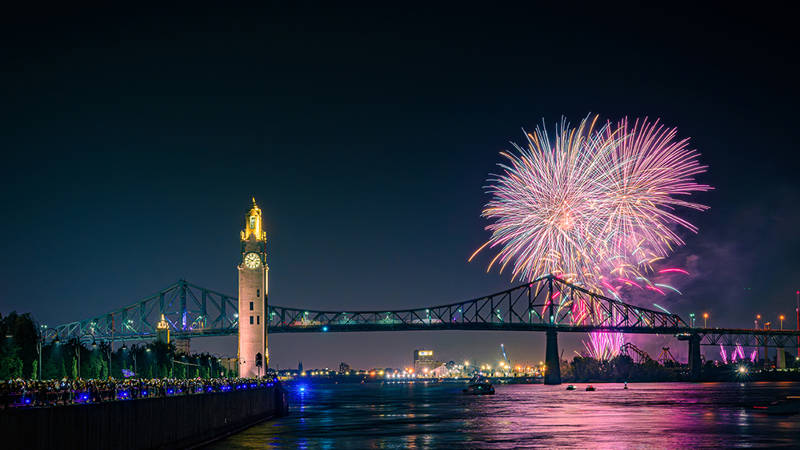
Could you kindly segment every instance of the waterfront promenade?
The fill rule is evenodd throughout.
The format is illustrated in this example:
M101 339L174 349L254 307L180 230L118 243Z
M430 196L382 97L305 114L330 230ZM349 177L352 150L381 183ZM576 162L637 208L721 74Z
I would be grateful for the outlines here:
M0 430L10 448L41 449L68 448L97 449L184 448L212 441L229 433L243 429L265 419L285 415L288 411L287 392L275 378L265 379L163 380L142 380L75 382L34 382L7 384L8 390L3 393L4 408L0 413ZM11 388L23 387L21 393Z

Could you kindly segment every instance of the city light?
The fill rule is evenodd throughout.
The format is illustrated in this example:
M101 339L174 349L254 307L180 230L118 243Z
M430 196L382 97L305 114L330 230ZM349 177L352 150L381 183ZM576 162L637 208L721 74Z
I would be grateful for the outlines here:
M704 328L707 328L707 321L709 317L709 315L707 312L703 314L704 322Z

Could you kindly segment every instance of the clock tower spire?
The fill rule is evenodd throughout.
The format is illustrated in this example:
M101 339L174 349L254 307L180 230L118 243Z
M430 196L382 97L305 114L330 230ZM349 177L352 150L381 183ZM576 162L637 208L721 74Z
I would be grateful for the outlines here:
M238 324L238 346L239 376L248 378L264 375L269 361L267 341L268 305L268 267L266 263L266 233L263 229L262 212L253 197L253 206L245 216L245 226L241 233L241 261L238 267L239 279Z

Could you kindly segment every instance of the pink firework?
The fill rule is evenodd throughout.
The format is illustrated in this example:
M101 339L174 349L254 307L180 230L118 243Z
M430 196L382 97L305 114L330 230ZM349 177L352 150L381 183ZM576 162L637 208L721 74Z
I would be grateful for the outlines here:
M528 135L526 148L514 145L516 153L502 153L507 160L503 174L492 179L487 191L493 196L481 214L493 222L486 227L493 235L471 257L487 247L499 250L487 269L499 264L501 272L510 264L513 279L532 280L544 274L559 274L566 280L579 283L598 292L605 291L601 283L602 277L633 286L635 278L653 270L652 263L667 256L673 248L684 243L674 229L682 228L695 232L696 228L677 214L677 208L704 210L706 206L685 200L690 193L712 189L695 181L694 177L707 169L698 162L698 152L689 148L687 139L676 140L677 130L666 128L657 121L635 120L631 125L626 118L615 125L608 123L598 126L596 117L584 119L574 129L563 120L552 138L543 127ZM647 285L650 291L665 292L658 287Z
M624 337L622 333L599 331L590 332L588 342L584 340L584 345L587 351L587 356L603 361L607 361L613 359L619 354L624 343Z

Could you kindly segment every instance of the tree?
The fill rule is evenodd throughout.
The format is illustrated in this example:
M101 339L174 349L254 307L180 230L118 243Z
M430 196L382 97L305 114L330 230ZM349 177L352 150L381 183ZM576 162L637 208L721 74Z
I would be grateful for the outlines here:
M16 352L7 352L0 360L0 379L10 379L23 377L22 376L23 361L16 354Z
M63 351L60 344L48 344L43 351L46 356L43 368L43 379L61 379L65 377L66 373L64 365Z
M611 362L613 369L613 378L617 381L627 381L630 377L634 364L633 360L630 356L621 354L615 357Z

